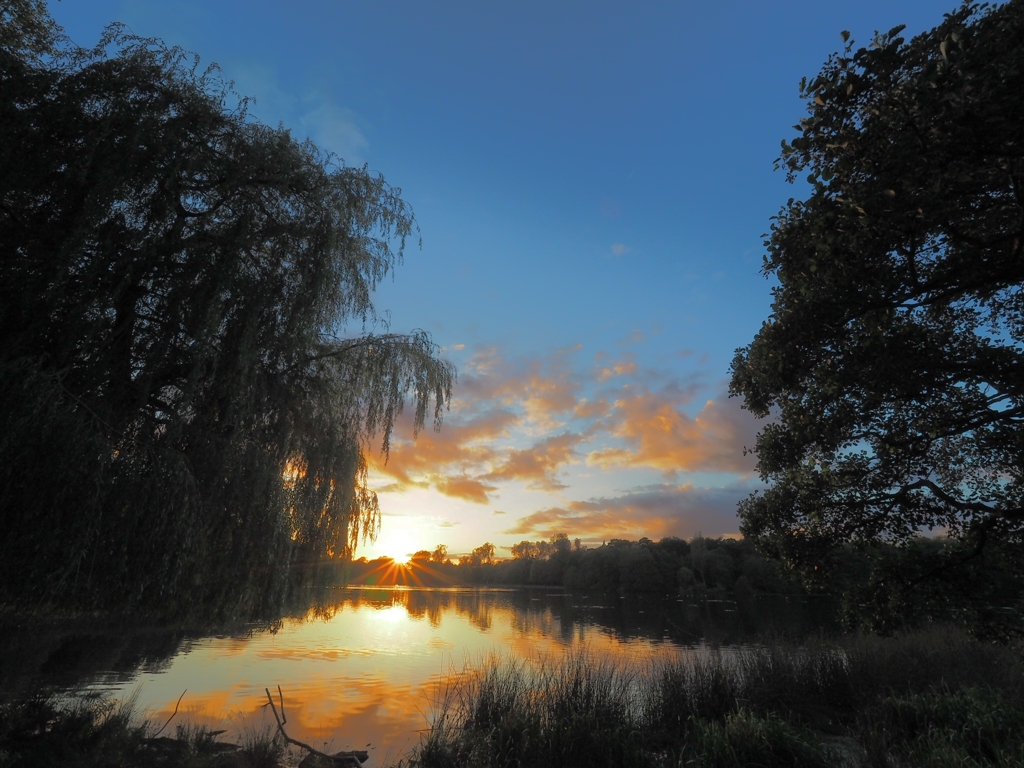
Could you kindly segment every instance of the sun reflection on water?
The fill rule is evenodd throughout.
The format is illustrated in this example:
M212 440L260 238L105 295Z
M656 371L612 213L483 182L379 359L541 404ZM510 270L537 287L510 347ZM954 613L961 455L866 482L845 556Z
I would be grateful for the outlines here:
M256 632L250 637L212 637L190 642L168 661L135 675L130 682L101 686L119 698L135 691L153 721L161 723L170 716L182 691L188 689L177 718L228 730L223 738L236 739L246 730L273 727L266 691L282 687L289 736L326 749L368 749L372 758L367 768L393 763L414 747L449 679L495 654L531 661L559 658L567 649L586 647L591 654L610 662L633 666L682 652L676 640L669 640L662 629L635 633L615 628L615 615L622 619L625 604L579 606L567 596L550 594L541 599L514 592L396 587L338 589L310 610L282 620L270 631Z
M374 618L379 621L388 622L398 622L409 618L408 612L402 605L393 605L389 607L377 609L374 614Z

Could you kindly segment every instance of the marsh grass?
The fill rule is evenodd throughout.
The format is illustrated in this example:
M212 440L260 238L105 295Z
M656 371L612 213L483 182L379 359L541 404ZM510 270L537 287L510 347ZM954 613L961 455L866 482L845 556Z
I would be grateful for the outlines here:
M279 768L287 752L286 745L276 738L276 734L269 726L259 730L248 725L241 734L239 755L245 768Z
M729 651L683 652L640 669L622 667L574 650L559 660L539 659L532 662L492 657L454 677L435 709L432 725L411 760L424 768L534 766L695 766L705 768L732 766L865 766L887 768L906 766L1024 766L1024 666L1019 649L984 644L954 629L932 628L892 638L858 637L793 645L778 642L769 646Z
M860 728L872 765L887 766L896 762L916 766L1024 766L1024 712L1018 703L1009 703L1000 692L989 688L968 688L954 691L945 690L885 699L862 714Z
M489 656L478 671L460 677L449 687L440 703L432 727L415 756L420 765L441 766L528 766L557 765L634 766L646 765L643 746L638 739L636 713L640 702L634 677L616 666L582 654L569 654L556 663L542 662L536 665Z
M51 699L39 698L3 706L0 710L0 766L115 765L126 764L143 746L147 734L146 728L137 724L134 699L118 703L91 699L77 699L58 703Z
M284 755L284 749L268 730L244 732L240 744L227 743L217 738L222 732L187 723L175 725L173 737L157 734L157 727L140 716L134 696L120 702L95 697L55 699L43 697L0 705L0 768L68 768L118 768L130 766L161 766L165 768L278 768Z
M734 766L787 766L793 768L831 768L836 765L837 759L815 734L771 714L761 717L745 709L739 709L726 715L724 720L696 720L691 725L692 741L686 744L686 749L679 763L700 765L704 768L730 768Z

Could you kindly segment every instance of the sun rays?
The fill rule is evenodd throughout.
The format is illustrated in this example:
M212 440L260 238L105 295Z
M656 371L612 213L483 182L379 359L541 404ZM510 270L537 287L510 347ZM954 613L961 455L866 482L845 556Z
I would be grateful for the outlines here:
M454 578L436 567L434 563L421 560L413 560L407 563L402 563L391 558L385 557L376 562L380 563L361 579L361 584L368 586L395 587L423 587L454 586L458 583Z

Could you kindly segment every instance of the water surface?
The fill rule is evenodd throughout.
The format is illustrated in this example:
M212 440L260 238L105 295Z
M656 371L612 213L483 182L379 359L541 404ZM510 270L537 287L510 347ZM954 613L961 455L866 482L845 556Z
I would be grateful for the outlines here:
M767 634L801 636L830 625L829 611L800 597L764 597L733 601L695 601L666 596L624 598L613 595L567 594L558 590L431 590L402 588L350 588L331 590L274 622L210 634L202 630L90 626L52 628L49 633L3 633L6 660L0 671L6 691L44 688L101 691L120 699L132 695L155 722L167 720L181 696L180 710L173 723L190 721L228 730L224 738L235 739L246 729L264 729L273 725L264 690L282 688L290 736L327 749L367 749L372 757L367 768L393 763L417 744L433 708L452 676L494 654L530 660L559 657L567 650L585 647L591 654L627 665L641 665L682 652L703 652L755 643Z

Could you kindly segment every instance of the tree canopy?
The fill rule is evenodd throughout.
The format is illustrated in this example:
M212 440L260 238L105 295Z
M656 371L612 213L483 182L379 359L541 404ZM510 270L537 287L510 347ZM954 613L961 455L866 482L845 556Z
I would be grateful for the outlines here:
M792 181L806 173L808 196L782 207L766 243L765 274L777 280L771 314L749 346L736 351L730 388L757 417L768 417L755 446L760 474L769 487L741 503L742 530L792 566L812 574L841 543L905 543L926 529L947 532L949 545L927 563L885 570L883 593L940 584L946 596L985 581L963 577L986 556L1020 574L1020 557L998 559L1003 547L1020 544L1024 530L1024 166L1024 2L1013 0L999 6L964 4L933 29L907 41L897 27L856 51L852 42L829 59L818 76L800 85L808 109L778 162Z
M350 167L290 133L255 122L215 68L201 69L197 57L112 26L94 51L64 41L38 2L24 1L0 18L0 393L0 502L6 527L0 548L4 601L154 602L185 593L215 600L229 580L265 588L290 561L344 555L380 525L377 499L364 483L371 440L386 453L392 426L411 395L417 428L431 415L439 426L455 374L426 333L390 334L371 304L373 288L399 264L407 238L416 232L413 214L396 189L366 169Z

